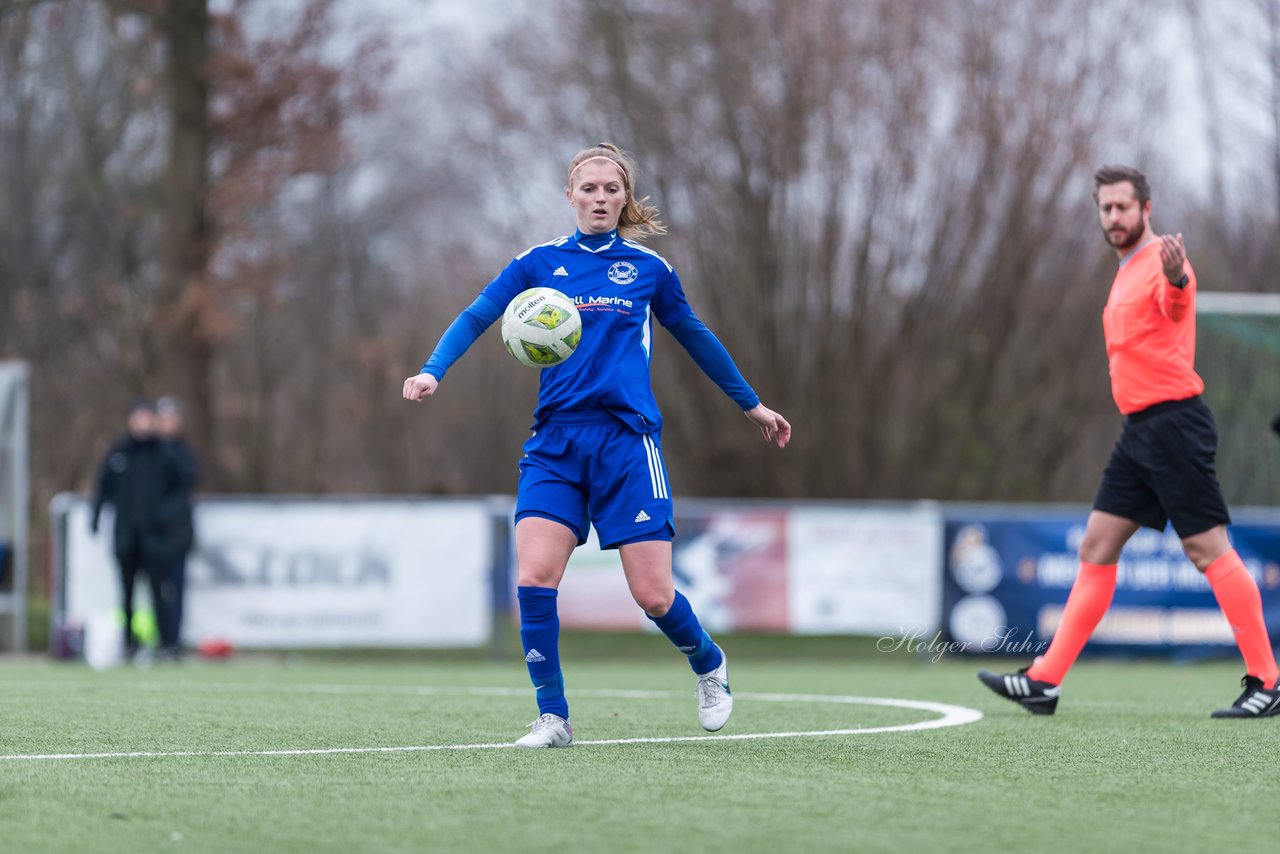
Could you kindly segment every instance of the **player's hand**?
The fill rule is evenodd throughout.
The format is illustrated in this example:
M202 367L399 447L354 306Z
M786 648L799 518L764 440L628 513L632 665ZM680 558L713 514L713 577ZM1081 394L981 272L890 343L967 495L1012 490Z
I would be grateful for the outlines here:
M408 401L420 402L434 394L438 386L438 381L433 375L424 373L407 378L403 385L402 396Z
M1161 259L1164 273L1169 282L1178 282L1184 274L1184 267L1186 256L1182 233L1180 233L1175 235L1158 235L1161 242Z
M758 424L766 442L775 442L779 448L783 448L789 442L792 430L791 426L783 416L771 410L761 403L755 407L744 412L745 417Z

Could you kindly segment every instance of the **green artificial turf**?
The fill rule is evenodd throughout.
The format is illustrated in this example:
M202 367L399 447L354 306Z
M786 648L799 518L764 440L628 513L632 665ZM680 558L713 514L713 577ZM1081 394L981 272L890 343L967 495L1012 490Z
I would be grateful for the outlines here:
M1083 661L1069 677L1056 717L1034 717L986 691L973 676L979 666L1012 667L1010 663L874 653L867 643L831 639L725 638L736 705L726 735L898 726L938 718L938 714L897 707L818 701L811 695L902 698L980 709L983 719L956 727L849 735L593 745L598 740L706 736L697 726L692 675L680 657L655 637L567 637L563 647L576 746L565 750L421 749L478 744L508 745L537 713L519 657L498 664L473 654L244 656L226 663L199 662L95 672L81 665L0 660L0 816L0 850L10 852L682 851L1200 851L1221 849L1252 834L1273 839L1279 815L1274 769L1280 721L1210 721L1208 712L1236 698L1239 665ZM13 759L14 755L136 753L193 755Z

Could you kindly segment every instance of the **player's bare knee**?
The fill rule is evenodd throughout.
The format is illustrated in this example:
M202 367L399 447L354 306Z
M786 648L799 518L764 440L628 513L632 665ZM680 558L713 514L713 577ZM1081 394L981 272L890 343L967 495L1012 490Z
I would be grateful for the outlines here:
M656 588L649 590L633 590L632 594L635 601L644 612L652 617L660 617L667 613L674 601L674 591Z
M533 565L522 565L518 568L517 577L518 586L545 587L550 588L557 587L559 572L549 567Z

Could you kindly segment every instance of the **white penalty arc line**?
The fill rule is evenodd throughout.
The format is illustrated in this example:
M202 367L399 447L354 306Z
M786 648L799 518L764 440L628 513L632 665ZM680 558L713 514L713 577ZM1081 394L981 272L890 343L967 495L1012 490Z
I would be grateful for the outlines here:
M589 740L574 741L574 746L602 746L737 741L769 739L858 735L926 730L965 725L982 719L983 713L975 709L936 702L891 698L803 694L735 693L737 699L759 702L799 703L827 703L847 705L869 705L912 709L940 714L939 718L907 724L820 730ZM512 742L434 745L205 751L122 751L116 752L0 755L0 761L153 758L276 757L357 754L380 754L448 751L516 749ZM632 699L667 699L684 695L668 691L587 689L567 692L572 696ZM527 691L503 688L465 688L447 689L427 687L412 689L411 693L425 694L528 695ZM287 687L323 693L373 692L393 686L340 686L312 685Z

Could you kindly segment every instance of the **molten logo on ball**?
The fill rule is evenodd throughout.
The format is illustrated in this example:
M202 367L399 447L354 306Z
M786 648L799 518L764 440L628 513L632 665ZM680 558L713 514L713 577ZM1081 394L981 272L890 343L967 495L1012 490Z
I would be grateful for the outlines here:
M503 315L501 333L507 349L516 360L529 367L546 368L560 364L573 354L580 340L582 324L581 317L574 303L564 294L552 288L540 287L524 291L510 302Z

